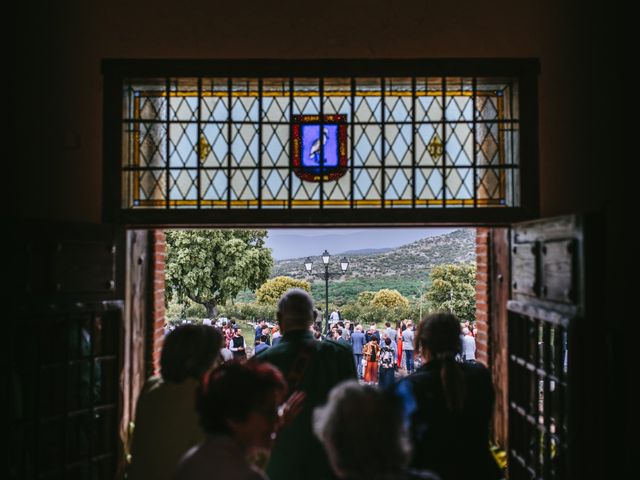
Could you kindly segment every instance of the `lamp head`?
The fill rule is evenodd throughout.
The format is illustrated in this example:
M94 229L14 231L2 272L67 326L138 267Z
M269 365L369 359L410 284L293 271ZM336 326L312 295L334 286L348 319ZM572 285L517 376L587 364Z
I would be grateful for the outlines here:
M349 266L349 262L346 256L341 259L340 264L342 272L345 273L347 270Z

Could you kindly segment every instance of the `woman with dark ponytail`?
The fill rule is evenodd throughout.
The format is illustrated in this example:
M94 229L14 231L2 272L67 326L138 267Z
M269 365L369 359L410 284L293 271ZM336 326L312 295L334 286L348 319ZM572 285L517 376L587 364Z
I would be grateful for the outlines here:
M441 476L442 480L483 479L492 480L501 477L489 450L489 424L493 409L494 396L489 369L478 363L458 363L457 358L461 350L461 330L459 321L452 313L438 313L427 316L417 327L415 339L415 351L423 357L424 365L395 386L395 393L403 399L405 417L409 425L414 449L411 464L414 469L430 469Z

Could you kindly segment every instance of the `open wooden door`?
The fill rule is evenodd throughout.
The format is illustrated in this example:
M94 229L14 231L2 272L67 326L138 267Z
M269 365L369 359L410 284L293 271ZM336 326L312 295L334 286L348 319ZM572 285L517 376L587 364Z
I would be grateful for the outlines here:
M586 428L585 423L590 421L590 408L598 409L597 393L588 399L583 396L588 390L584 374L586 368L590 368L584 335L588 330L594 309L587 299L587 273L586 252L594 244L588 240L588 230L582 216L568 216L513 225L510 238L511 280L511 300L507 302L508 320L508 357L509 479L547 479L579 478L580 465L577 460L588 451L589 433L599 430L595 422ZM582 456L582 462L588 462L597 470L596 463Z
M131 406L132 348L131 340L134 321L125 301L125 291L131 288L125 274L127 233L123 230L106 225L50 224L9 225L7 286L2 293L9 311L5 324L9 400L8 459L9 477L25 479L64 478L112 479L124 461L126 436L122 435L121 421L130 415ZM137 285L138 290L145 291L145 285ZM137 313L140 322L145 316Z

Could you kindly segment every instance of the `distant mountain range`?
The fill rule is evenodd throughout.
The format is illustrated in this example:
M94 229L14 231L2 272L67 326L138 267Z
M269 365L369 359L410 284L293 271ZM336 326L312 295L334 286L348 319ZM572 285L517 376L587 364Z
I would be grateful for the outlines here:
M350 250L336 254L339 256L354 256L369 255L385 253L393 250L393 248L380 248L378 249L370 248L368 249Z
M346 255L350 263L347 273L340 279L345 280L360 278L382 278L386 277L401 278L423 278L433 265L464 262L468 263L475 262L475 229L461 229L442 235L429 237L395 248L351 250L337 254L332 255L330 272L339 272L339 258ZM272 277L284 275L300 279L309 279L304 270L305 257L275 261L272 273ZM314 264L314 271L319 273L322 263L320 256L311 257Z

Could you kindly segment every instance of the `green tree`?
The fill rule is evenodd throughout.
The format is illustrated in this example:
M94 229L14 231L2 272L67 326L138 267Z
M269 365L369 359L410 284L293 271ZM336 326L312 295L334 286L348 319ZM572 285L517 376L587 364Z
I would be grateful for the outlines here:
M401 308L409 308L409 301L401 294L396 290L382 289L375 293L372 300L372 304L379 308L386 308L390 309Z
M176 298L180 303L187 303L187 299L206 307L208 317L213 318L217 315L217 306L233 299L243 289L257 289L269 276L273 263L271 251L263 245L267 234L266 230L168 230L166 234L167 249L166 270L167 295L168 299Z
M447 264L434 266L430 273L431 285L425 294L434 311L449 311L453 313L462 320L472 320L475 318L476 302L476 266L473 264Z
M361 305L366 305L372 302L376 292L370 291L363 291L358 294L357 299L357 303Z
M292 278L287 276L279 276L268 280L256 291L256 299L259 304L273 305L277 303L283 294L288 290L292 288L300 288L310 293L311 289L309 282Z

